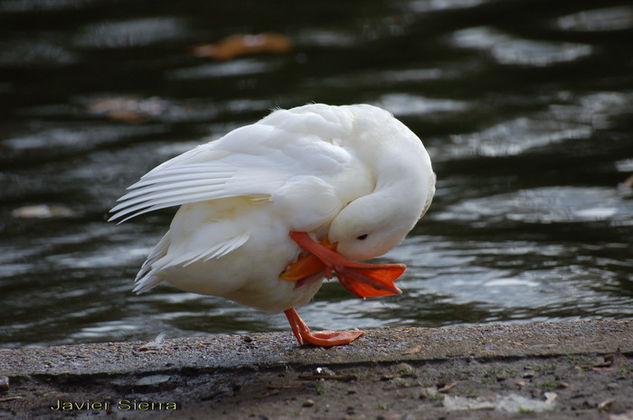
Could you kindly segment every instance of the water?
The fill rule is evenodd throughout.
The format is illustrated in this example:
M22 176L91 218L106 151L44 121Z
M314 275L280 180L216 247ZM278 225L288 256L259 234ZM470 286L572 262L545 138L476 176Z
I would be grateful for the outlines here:
M313 101L337 104L367 102L387 107L424 139L438 176L438 191L430 212L403 244L382 259L406 263L410 269L399 283L404 295L359 302L334 282L325 285L312 303L299 311L312 328L435 326L485 322L633 317L633 192L622 184L633 172L633 6L630 2L438 0L398 1L327 1L271 7L259 2L53 0L0 0L0 308L0 342L4 346L154 338L159 332L179 336L289 329L283 315L269 315L217 298L187 294L165 286L139 297L131 294L132 280L149 249L167 228L172 211L161 211L119 226L105 223L106 212L125 188L153 166L204 141L262 117L272 107L290 107ZM236 33L280 32L292 40L294 48L289 53L248 55L223 62L192 56L189 49Z

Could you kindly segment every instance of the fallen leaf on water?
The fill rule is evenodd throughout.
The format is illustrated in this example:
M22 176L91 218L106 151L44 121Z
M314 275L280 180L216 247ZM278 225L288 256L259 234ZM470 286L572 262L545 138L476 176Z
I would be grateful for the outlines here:
M137 112L121 110L122 111L114 111L108 114L109 118L116 121L135 122L140 122L145 120L147 118L142 114Z
M98 98L90 102L87 106L88 112L95 115L104 116L116 121L121 121L133 123L144 121L148 119L157 118L167 115L178 115L184 113L185 109L174 105L163 99L156 97L143 98L131 96L120 96Z
M40 205L33 205L16 208L11 213L14 218L42 218L63 217L72 216L73 212L71 209L60 206L51 206L44 204Z
M275 33L263 33L259 34L244 34L234 35L224 39L216 43L196 45L191 48L191 54L200 57L206 57L218 60L228 60L241 55L260 53L271 53L280 54L288 52L292 49L292 44L289 38L283 35Z

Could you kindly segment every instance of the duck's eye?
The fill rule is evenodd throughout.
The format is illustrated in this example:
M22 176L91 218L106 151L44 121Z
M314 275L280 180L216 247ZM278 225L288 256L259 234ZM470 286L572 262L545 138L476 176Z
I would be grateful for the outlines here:
M357 236L357 238L355 239L359 240L363 240L367 238L368 236L368 234L364 234Z

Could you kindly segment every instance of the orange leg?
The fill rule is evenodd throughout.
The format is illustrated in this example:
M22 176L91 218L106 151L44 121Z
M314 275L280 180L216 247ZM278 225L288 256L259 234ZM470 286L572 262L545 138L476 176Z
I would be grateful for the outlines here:
M324 347L328 347L340 345L347 345L364 334L362 331L323 331L311 333L308 327L293 307L284 311L284 312L289 322L293 332L298 341L301 345L308 344Z

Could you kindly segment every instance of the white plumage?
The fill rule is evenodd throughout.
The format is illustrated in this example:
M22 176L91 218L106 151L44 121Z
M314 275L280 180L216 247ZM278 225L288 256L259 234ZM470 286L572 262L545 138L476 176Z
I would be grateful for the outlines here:
M289 264L297 260L303 249L289 237L289 232L307 232L315 239L327 238L336 244L336 252L349 259L358 260L381 255L399 243L429 207L435 190L435 179L428 154L417 136L385 110L369 105L332 106L321 104L312 104L287 110L277 110L256 123L236 129L217 140L199 146L156 167L135 183L112 210L111 220L124 221L147 212L171 206L181 206L174 217L169 230L152 251L137 276L135 291L144 292L166 280L182 290L225 297L263 310L279 312L308 302L318 290L326 273L322 272L303 282L294 282L279 277Z

